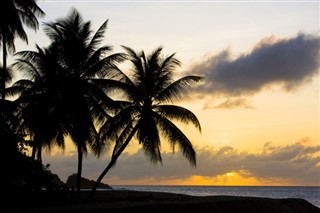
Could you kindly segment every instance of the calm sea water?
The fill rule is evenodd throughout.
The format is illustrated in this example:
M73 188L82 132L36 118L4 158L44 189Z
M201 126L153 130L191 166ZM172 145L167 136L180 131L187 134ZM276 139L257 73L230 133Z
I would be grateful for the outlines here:
M129 185L131 186L111 186L115 189L124 189L142 191L149 191L166 192L191 195L198 196L223 195L238 196L261 197L276 198L300 198L304 199L308 201L314 205L320 208L320 187L301 187L297 186L283 187L284 186L278 187L252 186L248 187L240 186L135 186Z

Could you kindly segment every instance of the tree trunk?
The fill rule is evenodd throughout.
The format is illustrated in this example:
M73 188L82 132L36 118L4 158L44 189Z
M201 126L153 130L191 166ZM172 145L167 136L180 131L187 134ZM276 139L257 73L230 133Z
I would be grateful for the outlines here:
M34 161L36 158L35 159L36 153L36 147L33 143L32 148L32 153L31 157Z
M2 80L1 85L1 96L2 100L5 100L5 81L7 65L7 56L6 41L6 37L4 34L2 39L3 55L3 68L1 73L2 77L1 82Z
M137 130L137 126L138 126L137 124L130 134L123 145L121 147L118 152L113 155L112 156L111 160L108 165L100 175L94 185L89 196L89 200L92 200L96 191L96 190L98 186L101 182L103 178L114 165L116 162L118 158L122 153L126 147L129 143L136 132Z
M40 144L37 146L37 161L39 161L42 165L42 148Z
M78 165L77 178L76 187L77 193L76 191L77 195L77 200L81 199L80 198L81 181L82 169L82 163L83 153L80 145L78 145Z

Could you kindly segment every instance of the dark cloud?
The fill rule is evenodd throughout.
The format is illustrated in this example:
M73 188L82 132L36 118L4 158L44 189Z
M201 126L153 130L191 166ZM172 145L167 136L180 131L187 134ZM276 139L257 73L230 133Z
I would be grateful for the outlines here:
M116 166L107 175L104 181L107 182L113 178L120 180L133 180L152 179L156 181L183 179L193 176L202 176L212 178L214 183L215 178L230 172L236 172L245 177L253 177L264 180L276 180L278 179L285 180L292 184L311 185L320 185L320 172L319 174L320 159L319 154L320 146L309 146L301 142L297 142L286 146L275 146L270 141L264 145L260 153L252 153L242 152L229 146L225 146L220 148L215 148L207 146L197 150L198 162L197 168L191 167L186 159L179 153L163 153L163 166L151 164L141 150L133 154L124 153L119 159ZM44 157L44 163L51 163L51 169L59 175L64 180L72 173L76 171L76 155L69 157L58 155L54 157ZM98 160L89 155L84 161L83 175L88 178L96 179L100 173L105 167L109 157L104 157Z
M242 55L237 58L233 59L229 50L226 50L217 55L211 57L193 66L193 68L187 74L197 74L205 77L205 83L199 87L198 91L202 93L218 94L226 94L231 96L248 95L254 94L269 86L276 85L281 86L284 90L289 91L296 89L300 86L311 80L311 78L317 74L319 70L320 42L319 36L304 34L302 33L293 38L281 39L276 39L273 37L263 39L255 46L251 52Z

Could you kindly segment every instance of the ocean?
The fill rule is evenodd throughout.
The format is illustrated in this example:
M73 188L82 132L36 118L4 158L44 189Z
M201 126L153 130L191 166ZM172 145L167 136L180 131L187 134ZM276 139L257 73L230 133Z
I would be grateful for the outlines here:
M231 196L238 196L257 197L280 198L301 198L306 200L316 206L320 208L320 187L284 186L277 186L273 187L269 186L249 186L251 187L243 186L148 186L123 185L119 186L111 186L112 188L120 190L123 189L133 190L140 191L148 191L167 192L180 194L184 194L196 196L226 195Z

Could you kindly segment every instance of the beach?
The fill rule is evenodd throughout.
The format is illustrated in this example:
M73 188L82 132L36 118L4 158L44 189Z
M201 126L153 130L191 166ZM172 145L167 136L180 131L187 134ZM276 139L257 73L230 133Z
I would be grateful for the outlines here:
M133 191L128 190L111 190L107 191L98 191L92 201L88 201L87 198L90 192L86 191L82 192L80 201L74 201L69 192L57 192L53 193L43 192L29 196L24 196L24 201L19 203L6 203L6 212L25 213L55 212L59 213L66 212L66 213L81 212L95 213L102 212L149 212L156 213L164 212L168 213L172 212L197 213L216 213L232 213L230 212L245 213L320 213L320 209L303 199L279 199L233 196L192 196L188 195L159 192ZM23 196L21 193L19 196Z

